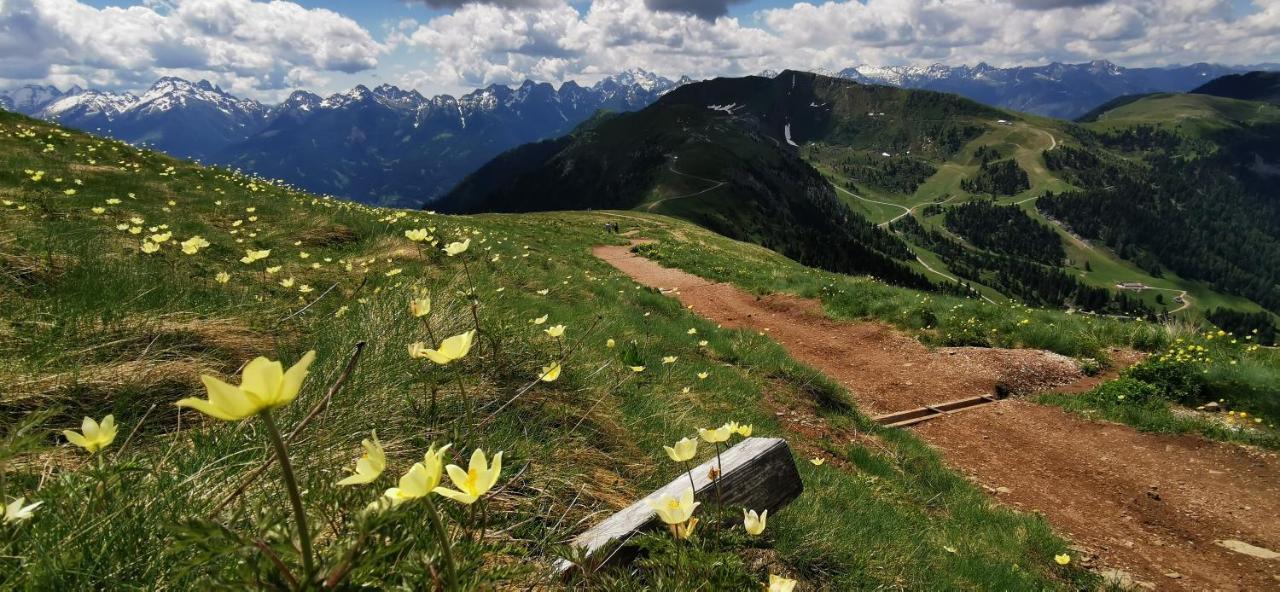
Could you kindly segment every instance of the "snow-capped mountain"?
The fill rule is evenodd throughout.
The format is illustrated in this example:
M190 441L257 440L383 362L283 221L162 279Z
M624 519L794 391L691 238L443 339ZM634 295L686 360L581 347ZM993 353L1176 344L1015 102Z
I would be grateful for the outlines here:
M495 156L518 145L564 134L600 110L624 111L642 108L689 79L674 81L640 70L631 70L584 87L570 80L557 88L550 84L527 81L515 88L496 84L456 97L448 95L427 96L385 84L372 89L362 86L324 98L296 93L269 113L267 125L243 141L232 143L215 155L213 160L286 180L309 190L345 196L372 203L418 206L448 191L458 181Z
M162 78L137 95L75 88L64 93L52 86L26 86L0 95L0 107L152 147L174 155L239 166L264 175L280 178L311 190L371 202L417 206L449 190L455 182L496 155L515 146L565 133L601 109L621 111L643 108L668 91L690 81L687 77L674 81L637 68L605 79L587 88L570 81L559 87L528 81L515 88L496 84L456 97L445 95L425 97L415 90L383 84L371 89L363 85L325 97L298 89L274 107L234 96L206 81L193 82L173 77Z
M1104 60L1096 61L1077 64L1052 63L1044 66L999 68L982 63L975 66L950 66L939 64L928 66L856 66L840 71L837 76L869 84L882 84L955 93L990 105L1049 116L1069 119L1077 117L1105 102L1120 96L1156 92L1184 92L1220 76L1250 69L1207 64L1161 68L1126 68Z

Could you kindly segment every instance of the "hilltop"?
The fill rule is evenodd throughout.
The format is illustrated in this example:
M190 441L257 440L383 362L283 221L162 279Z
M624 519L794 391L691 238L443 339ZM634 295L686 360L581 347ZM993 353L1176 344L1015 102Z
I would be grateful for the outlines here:
M1236 99L1254 101L1263 101L1273 103L1280 103L1280 72L1255 71L1245 73L1223 76L1207 83L1191 91L1195 94L1204 94Z

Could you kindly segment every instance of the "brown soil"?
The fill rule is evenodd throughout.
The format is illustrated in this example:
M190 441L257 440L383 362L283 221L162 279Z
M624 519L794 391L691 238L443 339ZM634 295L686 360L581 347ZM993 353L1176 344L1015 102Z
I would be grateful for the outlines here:
M1233 539L1274 550L1280 549L1280 461L1275 454L1190 437L1143 434L1125 426L1085 420L1060 410L1014 398L966 410L917 425L917 434L939 450L950 465L984 487L1003 504L1041 514L1079 547L1073 557L1132 574L1136 584L1158 589L1212 590L1259 590L1280 588L1280 560L1265 560L1225 549L1214 541ZM1107 377L1083 377L1073 360L1046 351L973 348L928 348L890 326L876 322L837 322L824 317L819 302L785 295L757 297L733 287L664 267L631 253L627 246L600 246L593 253L643 284L673 295L696 312L725 326L766 332L798 360L826 373L851 391L862 409L878 414L992 392L999 383L1016 393L1051 389L1081 393ZM1137 360L1129 353L1118 352L1112 357L1123 365ZM790 418L788 422L813 427L816 421Z

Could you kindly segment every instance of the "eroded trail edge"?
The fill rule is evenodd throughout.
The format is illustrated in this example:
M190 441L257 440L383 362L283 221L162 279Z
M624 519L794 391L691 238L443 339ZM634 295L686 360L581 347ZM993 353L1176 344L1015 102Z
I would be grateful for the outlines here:
M1264 549L1280 550L1280 461L1275 454L1191 437L1144 434L1122 425L1084 420L1057 408L1038 405L1015 397L950 415L913 428L920 437L939 450L950 465L989 491L1001 504L1043 514L1060 533L1074 541L1085 561L1096 555L1101 571L1115 573L1139 586L1157 589L1263 590L1280 588L1280 560L1256 557L1229 549L1220 541L1242 541ZM1048 351L983 348L928 348L884 322L839 322L826 317L819 302L787 295L754 296L735 287L662 266L631 252L629 246L598 246L592 252L643 285L662 290L703 316L727 327L765 331L798 360L821 371L848 388L866 414L889 413L957 398L992 393L998 383L1016 392L1033 392L1081 382L1082 378L1074 361Z

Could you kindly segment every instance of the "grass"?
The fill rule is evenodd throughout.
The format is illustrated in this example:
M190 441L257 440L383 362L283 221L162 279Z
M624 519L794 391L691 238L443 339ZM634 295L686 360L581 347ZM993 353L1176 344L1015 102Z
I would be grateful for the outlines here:
M373 208L320 198L229 172L195 166L21 117L0 113L0 419L0 497L42 501L30 522L0 526L0 590L97 589L288 588L274 562L299 570L294 531L274 466L221 513L213 508L271 454L258 421L216 422L172 406L179 398L204 395L201 373L233 379L241 365L258 354L290 363L312 349L318 356L296 402L274 412L283 432L292 431L341 374L357 341L368 344L350 379L289 447L324 574L346 569L346 585L425 589L439 581L442 549L421 503L383 512L362 512L433 443L455 442L454 463L476 447L505 453L498 489L485 498L488 536L452 544L466 587L530 587L545 582L567 539L678 474L660 447L729 419L754 424L756 435L787 437L799 454L831 458L823 468L799 462L807 493L773 517L764 540L718 546L694 536L712 572L656 551L643 570L606 572L581 587L706 589L780 573L801 579L803 588L1082 589L1097 582L1089 572L1052 563L1066 545L1041 518L996 507L910 434L876 428L849 403L851 397L762 336L717 328L589 255L609 214L592 213L457 217ZM759 289L787 285L824 296L832 310L918 317L953 305L1003 327L996 311L810 270L668 218L630 214L624 223L657 235L693 237L714 266L766 260L770 268L753 268ZM431 330L451 336L474 326L465 291L475 290L483 335L465 360L443 368L407 356L407 344L429 338L407 305L420 288L432 294ZM113 413L122 432L107 452L91 457L65 443L60 430ZM375 428L389 455L387 471L371 486L337 487ZM1121 341L1156 347L1160 333L1135 325L1079 322L1081 352L1085 332L1099 343ZM783 408L808 408L832 427L829 435L790 433L774 413ZM456 258L406 240L403 232L424 227L443 242L471 239L470 251ZM449 524L476 524L467 507L437 498ZM199 234L212 243L194 255L183 255L175 243ZM567 325L565 349L530 320ZM542 367L559 358L566 369L556 382L536 381ZM172 232L157 254L141 252L142 237ZM268 259L249 265L238 262L247 248L271 250ZM472 404L476 421L450 434ZM1022 328L995 341L1030 339Z

